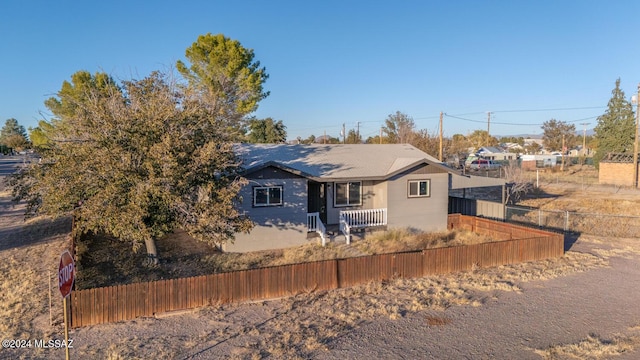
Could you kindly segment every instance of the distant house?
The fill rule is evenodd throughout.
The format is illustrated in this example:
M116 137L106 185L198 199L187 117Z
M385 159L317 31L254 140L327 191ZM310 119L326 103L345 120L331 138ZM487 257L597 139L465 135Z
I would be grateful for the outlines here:
M235 242L223 245L224 251L241 252L290 247L318 240L307 235L317 233L323 243L330 240L328 230L349 240L355 230L369 227L408 228L426 231L439 231L447 229L448 195L453 176L461 177L452 169L442 164L438 160L408 144L286 145L244 144L238 146L237 151L244 168L243 176L250 181L241 191L242 200L241 209L256 225L249 234L237 233Z
M500 146L505 149L506 149L507 152L518 153L520 153L524 151L524 147L521 145L517 143L504 143Z
M513 160L517 160L517 153L508 152L501 148L497 147L490 147L481 147L476 153L481 157L488 160L506 161Z

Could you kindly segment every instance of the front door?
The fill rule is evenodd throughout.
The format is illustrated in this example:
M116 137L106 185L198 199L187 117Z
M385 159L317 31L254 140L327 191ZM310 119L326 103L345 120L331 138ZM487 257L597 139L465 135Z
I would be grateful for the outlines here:
M308 212L311 213L317 212L320 214L320 218L323 223L326 224L326 199L325 195L326 191L326 183L321 183L313 182L309 181L308 186Z

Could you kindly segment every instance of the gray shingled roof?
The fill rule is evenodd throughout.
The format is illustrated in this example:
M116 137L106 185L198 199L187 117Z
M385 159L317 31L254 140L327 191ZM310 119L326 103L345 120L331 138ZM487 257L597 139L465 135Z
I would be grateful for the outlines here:
M266 144L242 144L237 146L237 152L247 173L271 165L279 167L306 177L321 179L383 179L422 163L428 163L450 171L436 159L424 152L408 144L333 144L329 145L315 144L308 145Z

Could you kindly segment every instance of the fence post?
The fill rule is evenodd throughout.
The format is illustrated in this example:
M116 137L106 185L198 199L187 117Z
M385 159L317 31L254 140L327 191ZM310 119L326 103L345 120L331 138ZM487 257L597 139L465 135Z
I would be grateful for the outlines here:
M538 209L539 216L538 217L539 223L538 221L538 226L541 227L542 227L542 213L540 209Z

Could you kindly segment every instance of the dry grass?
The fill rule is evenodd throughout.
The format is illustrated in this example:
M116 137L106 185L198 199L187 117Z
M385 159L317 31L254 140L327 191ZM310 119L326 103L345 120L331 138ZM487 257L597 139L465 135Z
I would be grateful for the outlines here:
M48 218L40 217L24 221L24 205L16 205L10 202L10 192L3 188L3 179L0 177L0 258L0 272L3 276L0 286L0 335L5 339L60 338L62 326L62 299L57 289L56 274L60 254L68 243L68 234L70 227L70 218L54 220ZM43 349L28 351L17 351L11 354L12 358L30 358L46 354ZM49 305L49 288L50 280L52 287L52 315L50 320Z
M553 345L546 349L534 349L534 352L546 360L573 359L591 359L595 360L609 358L613 356L617 356L634 351L640 344L640 332L637 326L629 329L623 334L617 334L609 339L603 338L596 334L590 334L586 339L574 344L567 344Z
M495 241L491 237L468 231L457 230L431 233L412 231L408 229L393 229L388 231L378 232L366 237L364 240L352 243L357 249L369 255L420 250L453 246L468 245Z
M176 245L176 239L168 238L159 241L161 266L152 266L144 265L145 253L133 253L130 245L105 236L90 236L77 244L78 264L77 288L81 289L171 278L195 276L225 272L314 261L329 260L362 255L421 250L430 248L471 244L493 241L490 237L467 231L449 231L437 233L423 233L401 229L371 234L353 243L353 248L331 242L324 247L316 243L284 249L253 252L249 253L222 253L214 250L196 246L195 241L179 233L178 238L183 247ZM190 253L191 247L197 247Z
M565 183L582 184L589 185L598 183L598 172L594 166L586 165L573 165L565 167L565 171L561 171L559 166L548 168L539 169L538 173L539 181L543 184ZM536 170L527 171L528 178L535 184L536 179Z

